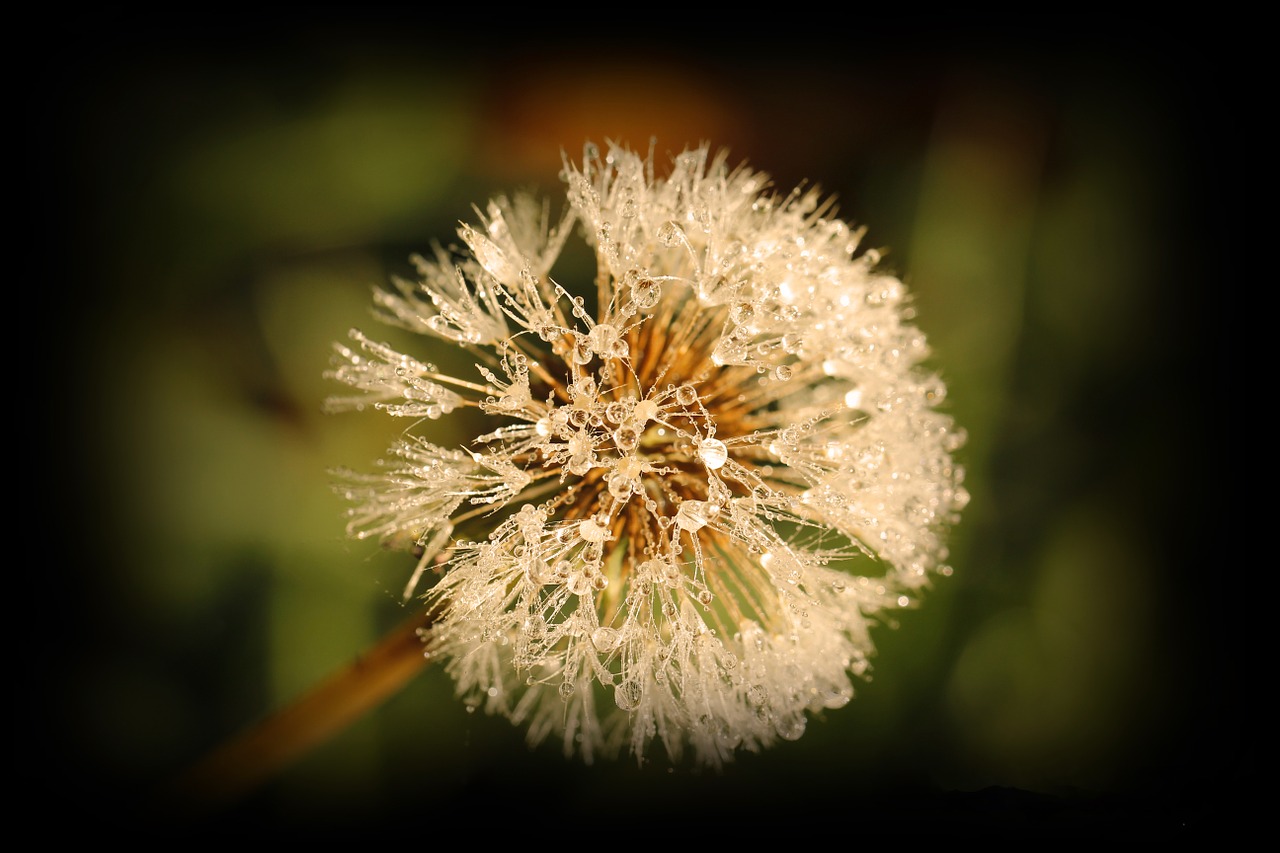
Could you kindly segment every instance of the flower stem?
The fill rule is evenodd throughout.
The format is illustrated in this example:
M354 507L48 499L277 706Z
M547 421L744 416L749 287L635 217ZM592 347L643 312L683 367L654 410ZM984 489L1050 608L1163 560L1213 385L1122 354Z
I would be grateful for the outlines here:
M258 788L303 756L342 731L395 694L427 665L420 633L431 625L431 616L425 612L410 619L382 638L377 644L288 705L226 741L185 772L162 795L194 811L209 812L227 806Z

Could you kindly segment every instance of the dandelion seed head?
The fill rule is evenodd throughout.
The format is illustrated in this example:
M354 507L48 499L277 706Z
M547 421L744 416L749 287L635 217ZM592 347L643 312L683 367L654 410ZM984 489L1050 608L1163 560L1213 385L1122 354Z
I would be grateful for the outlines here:
M343 473L350 535L413 543L421 556L407 596L430 566L442 569L424 597L436 620L424 639L431 658L444 660L465 702L526 726L531 744L554 738L586 760L629 752L641 761L658 743L670 758L718 767L737 753L802 736L808 715L847 704L874 651L870 630L880 613L907 607L945 566L945 533L967 501L962 468L951 459L965 436L938 407L945 397L944 382L924 366L928 345L909 319L906 291L815 188L771 195L767 177L700 146L677 155L667 167L617 144L604 153L589 145L581 163L564 161L567 207L561 215L531 196L497 197L457 232L461 246L415 257L416 281L396 279L373 300L382 320L472 355L476 372L456 376L354 330L335 350L329 376L350 390L329 400L330 409L374 409L412 424L373 473ZM467 408L479 410L493 425L461 450L432 444L417 426ZM551 273L567 239L586 241L598 264L593 284L561 283Z

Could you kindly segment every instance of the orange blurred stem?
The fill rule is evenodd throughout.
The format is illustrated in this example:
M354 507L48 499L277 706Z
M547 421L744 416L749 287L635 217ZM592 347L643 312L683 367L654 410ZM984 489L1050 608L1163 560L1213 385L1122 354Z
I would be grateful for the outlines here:
M431 617L425 612L405 622L355 660L288 705L225 742L179 777L163 795L199 811L211 811L244 797L314 749L338 734L402 689L426 664L421 633L431 625Z

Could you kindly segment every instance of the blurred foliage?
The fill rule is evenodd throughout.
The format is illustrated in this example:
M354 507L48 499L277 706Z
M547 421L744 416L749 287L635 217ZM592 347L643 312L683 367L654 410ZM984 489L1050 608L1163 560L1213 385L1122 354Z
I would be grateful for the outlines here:
M950 392L947 405L971 436L963 455L973 500L953 538L954 569L896 629L881 628L875 673L851 705L810 726L805 737L711 775L626 763L583 768L548 748L530 751L508 723L468 714L436 670L227 816L224 824L324 831L373 826L390 829L482 799L557 821L648 811L671 820L749 815L768 821L838 804L855 835L858 819L1013 831L1113 823L1169 830L1216 815L1208 792L1237 778L1239 736L1213 726L1234 696L1232 656L1221 656L1192 582L1200 480L1207 478L1188 400L1184 291L1200 273L1186 211L1199 187L1199 144L1180 106L1193 81L1169 58L1119 35L1038 41L1027 35L891 27L883 41L716 49L635 41L581 48L535 38L461 44L472 35L414 21L328 20L191 33L101 12L110 39L85 39L33 100L33 116L52 132L37 154L36 208L51 240L40 258L69 323L42 333L66 358L50 426L58 526L69 519L82 542L42 603L70 637L37 665L51 737L38 789L125 808L224 738L348 660L408 614L399 597L412 558L343 538L341 504L328 487L334 465L367 466L393 437L382 417L320 415L329 346L355 324L371 330L369 292L494 193L531 185L557 192L561 152L576 158L585 139L619 138L666 153L705 139L773 175L782 190L810 178L839 197L841 216L862 224L909 284ZM440 443L462 439L442 422Z

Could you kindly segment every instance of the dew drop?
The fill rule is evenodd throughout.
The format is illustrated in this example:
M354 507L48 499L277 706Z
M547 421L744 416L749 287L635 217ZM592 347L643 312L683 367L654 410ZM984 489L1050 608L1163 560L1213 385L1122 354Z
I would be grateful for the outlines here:
M611 495L617 500L621 501L626 499L633 493L632 482L626 475L616 473L608 479L608 489Z
M806 726L805 717L800 713L792 713L779 718L775 723L775 727L780 737L786 740L793 741L798 740L804 733Z
M853 689L847 685L842 687L832 687L827 690L823 700L824 707L831 709L837 709L846 705L852 700L854 693Z
M593 354L588 337L576 333L573 348L572 355L572 359L576 364L585 365L591 361Z
M602 652L610 652L618 647L620 640L620 635L618 631L612 627L602 626L596 629L592 634L592 642L597 649Z
M619 427L614 433L614 440L617 447L624 452L629 452L635 449L639 445L640 434L633 423L628 422Z
M708 522L710 514L707 502L695 500L685 500L680 505L676 515L676 524L682 529L689 532L695 532L705 527Z
M729 313L730 319L734 324L739 326L747 324L754 318L755 312L753 304L749 302L738 302L731 307Z
M615 424L621 423L626 418L627 412L627 408L626 404L620 401L614 401L607 404L605 408L605 416L608 421Z
M649 277L642 276L634 281L631 285L630 291L633 302L640 310L647 310L656 306L661 299L662 291L660 283Z
M618 685L615 689L615 702L620 709L626 711L635 710L640 704L643 694L643 689L640 683L634 680L627 680Z
M578 526L578 535L587 542L603 542L608 536L608 531L606 527L598 523L591 517L580 522Z
M684 233L678 224L673 221L668 220L659 227L657 234L657 238L662 245L669 248L679 245L682 240Z
M726 445L718 439L710 438L701 442L698 454L707 468L714 470L721 468L727 460L728 453Z

